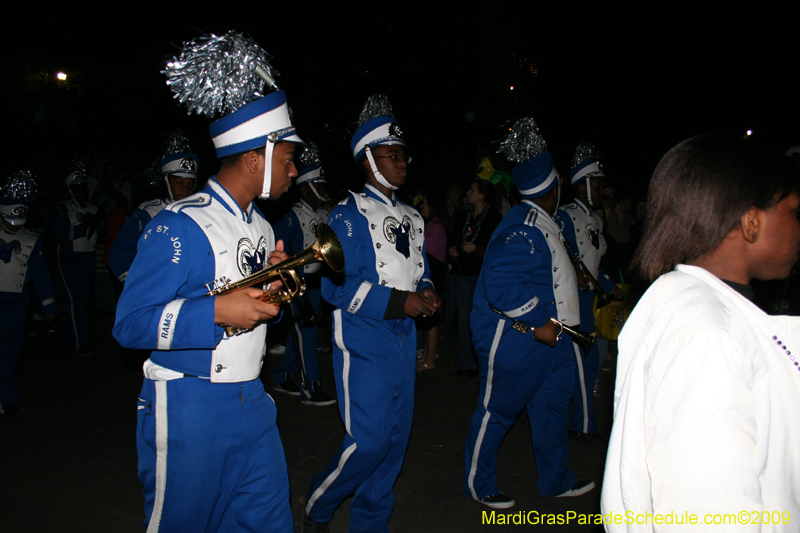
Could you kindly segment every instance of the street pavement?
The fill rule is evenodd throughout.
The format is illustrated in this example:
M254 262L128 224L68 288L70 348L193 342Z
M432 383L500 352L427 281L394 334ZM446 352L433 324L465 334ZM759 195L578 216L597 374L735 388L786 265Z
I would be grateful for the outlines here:
M0 452L3 464L0 486L0 532L141 532L144 516L135 447L136 399L141 386L141 353L119 349L110 334L112 316L106 315L91 317L94 356L81 359L67 353L57 336L43 332L27 341L19 376L28 411L9 419L0 417ZM557 499L540 497L536 489L537 476L528 421L521 416L503 443L498 458L498 487L517 501L515 508L496 512L492 526L490 509L465 497L462 492L465 438L478 395L477 378L454 377L455 339L443 341L436 369L417 375L414 423L404 466L395 486L395 509L388 526L392 532L476 532L512 527L498 524L501 512L512 520L526 518L525 530L595 532L603 527L578 524L581 515L599 513L600 492L606 448L570 437L569 465L579 479L594 479L599 487L582 497ZM302 518L302 500L312 476L322 471L340 445L344 431L337 406L319 407L305 406L295 397L271 392L272 369L279 364L280 356L268 356L261 378L278 405L278 420L290 476L292 510L297 532ZM605 436L610 432L614 371L601 371L596 407L599 430ZM333 533L348 531L349 499L341 506L330 526ZM335 395L330 355L320 359L324 391ZM570 518L570 524L540 525L529 523L547 519L546 514Z

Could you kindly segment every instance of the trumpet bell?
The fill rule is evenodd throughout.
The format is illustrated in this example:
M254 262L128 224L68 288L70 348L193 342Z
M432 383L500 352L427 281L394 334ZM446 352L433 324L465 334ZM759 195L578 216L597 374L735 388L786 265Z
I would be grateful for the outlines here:
M274 294L266 292L258 299L267 303L282 304L302 295L305 291L305 283L298 273L299 269L307 264L317 262L324 262L336 273L342 272L345 264L344 253L335 232L326 224L320 224L316 231L317 240L314 244L301 252L277 264L271 266L235 282L231 283L226 282L223 286L210 289L208 295L218 295L252 286L261 283L265 283L272 279L280 279L283 284L283 288ZM229 337L240 334L247 330L224 325Z
M323 261L336 273L342 273L345 264L344 253L339 240L334 231L326 224L319 224L317 231L317 242L314 244L319 246L317 253L321 256Z

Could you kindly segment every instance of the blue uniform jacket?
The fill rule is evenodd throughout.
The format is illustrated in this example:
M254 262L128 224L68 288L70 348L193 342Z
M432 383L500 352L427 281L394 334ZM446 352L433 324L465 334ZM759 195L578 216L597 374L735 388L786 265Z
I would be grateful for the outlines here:
M322 281L322 295L330 303L343 310L343 317L348 315L383 321L392 288L413 292L426 288L433 288L425 252L423 219L415 209L394 199L390 199L368 183L360 195L353 193L333 210L328 222L341 242L345 259L345 269L342 277L335 280L325 277ZM410 328L414 319L406 318L406 326ZM400 229L401 224L407 231Z
M213 352L223 340L224 329L214 323L215 297L206 296L209 289L206 285L215 282L217 261L229 265L253 260L259 256L263 265L274 247L272 232L263 215L252 202L244 213L213 177L203 191L172 204L156 216L145 228L122 295L118 304L114 336L124 347L153 350L150 360L162 367L187 374L206 377L210 375ZM184 211L192 209L210 209L212 202L218 221L221 213L230 219L233 227L239 222L259 233L268 243L266 247L262 243L258 249L252 249L252 234L246 239L235 233L228 235L225 250L214 250L209 236L215 228L202 227ZM259 325L257 329L234 339L266 333ZM239 359L256 358L260 367L260 353L247 353ZM224 365L214 365L220 373ZM237 364L235 359L224 366ZM245 276L239 274L233 281ZM263 348L263 335L259 345ZM252 373L252 362L248 371Z
M129 216L115 238L109 256L108 267L121 283L126 281L127 275L135 257L139 240L145 228L155 215L162 210L167 204L164 200L156 199L142 204Z
M489 306L490 302L508 316L532 327L542 327L551 317L556 318L568 325L579 324L578 304L575 292L576 280L574 271L561 242L558 227L550 216L538 206L527 200L511 209L494 232L485 254L484 262L474 296L473 309L494 321L498 316Z

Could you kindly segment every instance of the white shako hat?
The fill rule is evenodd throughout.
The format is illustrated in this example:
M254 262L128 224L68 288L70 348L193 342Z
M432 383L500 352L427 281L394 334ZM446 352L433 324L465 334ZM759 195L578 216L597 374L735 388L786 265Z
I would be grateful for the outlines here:
M515 123L508 134L502 141L498 153L502 154L510 161L517 163L512 172L512 181L524 198L531 199L545 195L557 185L558 177L551 154L547 151L547 146L532 118L522 118Z
M605 176L598 152L592 143L583 142L578 145L573 155L572 166L570 173L570 183L574 188L589 177Z
M174 58L163 72L168 76L168 84L179 101L188 105L189 111L212 117L219 112L225 115L211 124L210 131L218 159L265 147L265 174L260 198L265 199L270 195L272 154L275 143L282 141L302 143L292 124L285 93L277 88L274 77L278 76L269 63L270 56L250 38L236 31L230 31L221 37L213 34L185 43L180 58ZM264 95L265 85L276 92Z
M30 171L19 170L7 178L0 188L0 216L10 224L16 226L20 226L25 224L27 220L28 205L34 198L37 194L37 188L34 177Z
M350 146L357 166L362 157L366 156L374 175L380 184L393 190L399 187L390 184L378 170L370 151L376 146L391 145L400 145L409 149L402 137L403 133L397 121L393 116L393 112L390 102L385 95L379 93L370 96L366 101L359 117L358 128L354 134Z
M320 183L327 183L321 163L320 159L318 146L313 141L309 141L304 147L298 159L298 175L294 183L299 186L309 183L317 182Z
M199 163L199 159L194 155L187 137L185 137L182 131L179 129L170 134L167 140L163 156L159 164L161 173L167 175L175 175L181 177L192 179L197 179L197 170Z

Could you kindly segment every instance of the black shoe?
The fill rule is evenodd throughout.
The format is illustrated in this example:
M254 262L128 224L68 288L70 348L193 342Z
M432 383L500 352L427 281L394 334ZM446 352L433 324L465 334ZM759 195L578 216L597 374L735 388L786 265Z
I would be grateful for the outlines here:
M459 369L461 368L457 369L454 375L456 377L462 377L467 375L467 370L465 369Z
M589 434L581 432L570 430L570 435L574 436L583 441L593 446L600 446L604 444L605 440L600 434Z
M282 383L277 383L273 384L273 390L290 395L295 396L300 396L300 391L299 386L291 381L286 381Z
M330 522L317 522L313 520L304 512L304 515L301 529L301 533L330 533Z
M500 493L490 496L485 497L478 501L491 508L496 509L504 509L514 507L516 502L513 499L501 492Z
M302 405L322 406L326 406L336 404L337 400L334 398L332 398L322 391L318 389L312 394L310 398L305 396L301 400Z
M574 497L583 495L594 489L596 485L594 481L587 481L579 481L569 490L559 495L554 496L558 498L563 497Z
M474 369L468 369L466 372L466 377L469 378L474 378L478 376L478 370Z

